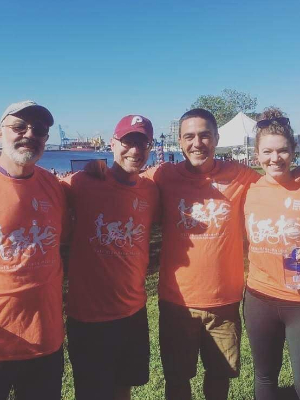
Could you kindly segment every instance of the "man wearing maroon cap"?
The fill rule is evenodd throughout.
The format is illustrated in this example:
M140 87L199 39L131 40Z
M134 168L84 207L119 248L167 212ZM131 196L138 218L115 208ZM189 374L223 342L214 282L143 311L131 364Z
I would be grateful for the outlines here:
M151 148L153 137L153 129L150 121L139 115L128 115L121 120L116 127L111 143L114 156L113 166L108 170L104 181L91 177L82 171L66 179L63 184L75 216L75 226L69 261L69 292L67 301L69 354L73 369L76 400L96 399L115 400L129 400L131 386L145 384L149 377L149 346L148 325L146 307L145 279L148 262L150 228L157 214L158 200L158 191L154 183L148 179L139 176L139 172L146 162Z

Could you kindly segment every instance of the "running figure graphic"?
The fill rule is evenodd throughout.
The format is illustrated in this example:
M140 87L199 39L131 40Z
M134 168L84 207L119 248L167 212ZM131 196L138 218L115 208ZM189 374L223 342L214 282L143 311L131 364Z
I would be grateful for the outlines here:
M285 233L285 228L287 227L288 223L285 219L285 216L283 215L281 215L279 219L275 224L275 227L276 225L278 229L277 234L282 237L285 245L287 245L288 244Z
M202 228L207 228L211 226L212 222L214 223L215 227L220 228L220 221L229 219L230 205L224 202L217 202L213 199L209 199L209 201L206 205L201 203L195 203L190 207L185 206L185 200L181 199L178 206L179 213L181 218L177 224L178 228L182 223L185 229L191 229L199 225Z
M290 244L289 239L293 241L294 240L300 239L300 224L290 218L288 221L284 215L280 215L279 219L273 225L272 222L273 222L271 218L256 221L255 218L254 213L250 213L248 220L248 225L249 229L250 239L253 243L259 243L265 240L270 244L278 244L282 240L283 244L286 245Z
M29 231L29 233L31 233L33 237L32 244L34 246L38 245L39 246L42 253L42 254L46 254L48 252L44 250L43 245L43 239L48 240L44 244L48 245L52 245L54 242L54 246L56 245L55 240L56 234L50 231L56 229L50 226L46 226L44 230L40 235L41 229L38 225L36 220L32 220L32 226Z
M101 244L102 227L106 225L108 225L103 222L103 217L104 217L102 213L101 212L95 221L96 229L96 236L93 237L89 239L90 241L90 242L96 238L98 239Z
M185 204L185 200L183 199L181 199L178 208L180 213L181 219L177 224L178 227L182 222L186 229L189 229L189 226L191 221L190 210L191 212L191 207L186 207Z
M29 257L35 254L37 250L37 245L38 245L43 255L47 253L43 246L47 246L51 245L53 247L57 245L55 239L57 235L54 228L50 226L46 226L43 232L40 234L41 229L38 225L36 220L33 220L31 228L29 229L29 233L27 236L25 233L25 229L24 227L14 230L8 234L5 241L5 236L0 225L0 255L3 260L10 261L15 257L19 255ZM30 240L30 235L32 235L32 240ZM6 244L8 240L10 243ZM5 245L2 243L5 242Z
M134 247L134 241L144 241L143 237L145 230L144 225L140 224L135 226L134 222L133 217L129 217L128 221L125 223L122 229L122 221L113 221L109 223L104 223L104 215L100 213L95 221L96 229L96 235L88 240L92 242L96 239L102 245L109 245L113 242L117 247L121 247L125 246L128 241L130 247ZM106 227L106 232L101 231L103 227Z
M10 240L11 244L10 246L4 246L3 249L3 253L4 257L2 257L3 259L8 260L12 260L13 258L14 257L20 255L18 254L23 254L28 257L36 252L36 250L32 244L29 239L29 236L24 236L25 230L25 228L21 227L21 228L13 231L7 236L8 240Z
M133 229L134 227L133 218L131 217L129 217L129 221L125 224L126 231L124 237L125 241L128 238L130 246L131 247L133 247L132 240Z

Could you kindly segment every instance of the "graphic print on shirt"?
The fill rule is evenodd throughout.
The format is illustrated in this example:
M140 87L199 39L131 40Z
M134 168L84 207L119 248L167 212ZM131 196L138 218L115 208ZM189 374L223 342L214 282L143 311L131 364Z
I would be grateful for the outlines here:
M134 202L133 200L133 206L134 210L136 210L140 212L144 212L149 206L148 202L144 200L139 200L138 198L135 198Z
M113 243L118 247L123 247L128 243L130 247L134 247L134 241L142 242L144 240L145 226L141 224L135 225L133 217L129 217L128 221L123 224L119 221L104 222L104 214L100 213L95 221L96 229L96 235L90 238L89 241L92 242L96 240L102 246L107 246Z
M46 200L38 200L35 198L33 198L32 203L32 205L36 212L37 211L41 211L45 213L48 213L49 209L53 206Z
M230 216L230 204L223 201L213 199L209 199L207 203L203 204L198 202L191 205L186 205L185 199L181 199L178 206L180 217L177 227L184 227L184 229L189 230L194 228L198 226L203 229L205 229L211 226L218 228L221 226L222 221L229 220Z
M49 248L57 246L56 236L57 236L55 228L50 226L42 227L39 226L37 220L32 220L32 226L27 230L23 227L4 234L0 225L0 257L5 261L12 261L18 257L29 257L34 255L39 250L44 256Z
M300 219L298 216L296 219L292 218L288 218L283 214L274 219L269 218L263 219L258 219L252 211L249 216L247 221L248 225L250 240L254 243L260 243L264 241L270 244L277 244L281 243L286 246L300 240ZM284 202L285 209L289 209L296 210L298 206L297 201L287 198Z

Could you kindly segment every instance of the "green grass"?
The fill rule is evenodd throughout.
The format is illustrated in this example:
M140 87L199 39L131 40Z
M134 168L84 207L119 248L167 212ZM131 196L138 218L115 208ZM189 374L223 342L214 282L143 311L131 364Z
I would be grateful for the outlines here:
M149 324L151 349L150 372L150 378L149 383L141 387L133 388L132 395L132 400L164 400L164 381L159 351L158 334L158 299L157 294L158 272L158 258L161 241L161 234L159 228L155 228L152 233L152 238L150 246L150 261L149 272L146 283L146 288L148 296L148 300L147 304ZM251 355L247 336L243 326L243 332L241 346L241 372L240 377L232 380L228 400L253 400L253 368ZM285 400L292 400L296 399L291 388L293 381L290 363L286 348L285 347L283 365L280 376L281 398ZM67 351L65 354L66 358L65 373L63 385L63 400L74 400L74 393L71 368L68 359ZM202 392L203 374L203 368L199 361L197 376L191 380L192 390L192 399L197 400L204 399ZM245 256L245 269L247 272L248 261Z
M150 368L150 378L149 383L141 387L133 388L132 395L132 400L164 400L164 381L159 351L158 334L158 299L157 294L158 272L158 258L161 240L160 230L156 227L152 233L152 238L150 246L150 259L149 274L147 278L146 287L148 295L148 300L147 304L150 334L151 353ZM252 360L247 336L243 327L243 332L241 346L241 372L240 377L232 380L228 400L253 400L253 371ZM280 385L280 399L285 400L297 400L291 387L293 383L291 367L287 351L285 347L283 364L280 376L279 387ZM69 360L65 342L65 371L63 380L62 397L63 400L74 400L74 390L72 374L72 369ZM203 374L203 368L199 361L197 376L191 380L192 390L192 399L197 400L204 399L202 392ZM245 269L247 271L248 261L245 257Z
M151 350L150 373L150 379L149 383L141 387L134 388L132 392L132 400L164 400L164 382L159 352L158 335L158 321L157 290L158 273L156 272L147 277L148 304L147 302L150 336ZM248 339L244 328L243 330L241 349L241 372L240 377L232 380L229 395L230 400L253 400L253 368ZM291 387L293 383L291 368L286 348L285 347L283 365L280 376L281 398L285 400L297 399L293 394ZM63 384L63 400L74 400L74 395L72 373L66 352L65 354L66 360L64 381ZM192 388L192 399L197 400L204 399L202 393L203 371L201 363L199 361L197 376L191 380Z

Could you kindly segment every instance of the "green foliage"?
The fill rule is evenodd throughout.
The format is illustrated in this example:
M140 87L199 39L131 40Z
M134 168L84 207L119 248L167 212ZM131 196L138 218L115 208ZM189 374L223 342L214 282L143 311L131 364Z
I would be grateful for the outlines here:
M248 94L234 90L230 89L224 89L221 93L221 95L202 95L191 105L190 109L199 108L203 108L211 112L215 116L217 123L219 127L223 125L232 119L237 113L241 111L252 117L256 115L255 111L257 104L257 98L253 98Z

